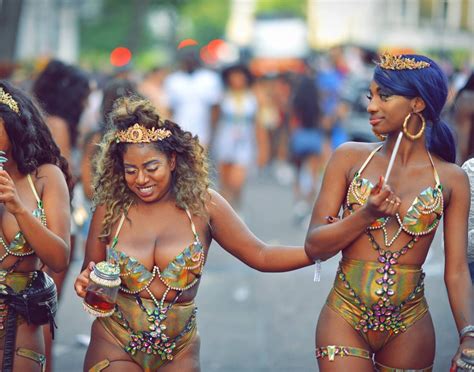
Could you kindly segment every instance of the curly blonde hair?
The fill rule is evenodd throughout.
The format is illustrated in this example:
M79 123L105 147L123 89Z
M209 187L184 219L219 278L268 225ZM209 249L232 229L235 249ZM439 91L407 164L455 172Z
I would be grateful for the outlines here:
M93 182L95 193L93 201L95 206L104 205L106 209L101 231L100 238L105 240L110 237L112 226L136 199L135 195L128 187L124 178L123 155L128 147L134 144L116 143L116 131L125 130L137 123L149 129L153 127L166 129L171 131L172 135L161 141L152 142L153 146L169 158L175 153L176 159L176 166L173 172L171 190L176 202L176 206L182 209L188 209L192 214L206 216L206 204L210 197L209 192L209 171L205 149L200 145L197 137L182 129L175 123L168 120L163 121L152 104L145 99L137 97L125 97L118 100L108 118L108 127L101 143L96 159L96 171Z

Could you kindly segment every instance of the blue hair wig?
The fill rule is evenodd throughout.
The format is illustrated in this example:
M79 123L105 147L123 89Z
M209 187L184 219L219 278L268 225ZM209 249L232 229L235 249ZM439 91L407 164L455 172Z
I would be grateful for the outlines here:
M456 154L455 143L453 135L448 125L441 120L441 112L446 101L448 93L448 88L447 77L438 65L432 60L427 57L419 55L407 55L401 57L413 58L417 61L425 61L430 63L430 67L419 69L392 70L384 69L377 65L374 74L374 80L379 86L383 87L394 94L410 98L420 97L425 102L426 106L422 113L428 124L427 128L426 143L429 151L434 153L449 162L455 162Z

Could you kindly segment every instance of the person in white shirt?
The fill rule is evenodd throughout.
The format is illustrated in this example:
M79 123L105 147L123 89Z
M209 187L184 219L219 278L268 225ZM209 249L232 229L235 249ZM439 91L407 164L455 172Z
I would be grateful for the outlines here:
M170 74L165 81L164 86L171 114L171 120L180 124L183 129L189 131L193 134L198 136L200 142L203 147L208 148L210 144L215 123L217 119L218 109L222 94L222 85L218 74L206 68L201 67L196 50L187 48L181 52L181 69Z

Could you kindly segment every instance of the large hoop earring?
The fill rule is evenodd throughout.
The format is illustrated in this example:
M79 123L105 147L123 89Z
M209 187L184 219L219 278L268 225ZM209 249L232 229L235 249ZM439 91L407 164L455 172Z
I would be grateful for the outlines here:
M409 138L410 140L414 141L420 138L423 134L426 126L426 122L422 114L421 113L411 112L406 117L404 121L402 129L405 136ZM421 129L415 134L411 134L408 130L408 122L412 114L416 115L420 118L421 122Z

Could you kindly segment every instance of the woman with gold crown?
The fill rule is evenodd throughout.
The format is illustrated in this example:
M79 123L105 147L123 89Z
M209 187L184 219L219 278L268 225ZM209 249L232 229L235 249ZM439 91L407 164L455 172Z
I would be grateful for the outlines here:
M375 134L381 137L382 143L346 143L335 151L327 168L320 194L315 204L305 243L306 253L315 260L325 260L341 252L342 254L333 287L321 312L316 331L316 357L321 371L432 371L435 352L434 328L424 293L422 265L425 261L442 217L444 222L445 280L452 311L459 334L460 346L453 360L453 369L462 349L474 347L474 320L471 314L471 285L466 257L467 221L469 206L469 185L466 175L455 163L455 149L453 137L440 115L447 96L446 77L436 63L425 56L384 54L377 65L368 93L370 124ZM325 217L337 215L342 206L344 218ZM387 180L382 176L386 171L392 175ZM334 223L326 224L328 218Z
M86 355L84 370L105 371L199 371L199 338L196 322L196 307L194 301L211 241L215 239L223 248L243 262L257 270L277 272L293 270L312 264L302 247L269 246L256 238L243 223L223 197L209 188L208 169L205 153L197 138L169 120L162 121L154 107L146 100L135 98L125 98L120 100L110 115L110 126L104 137L97 162L97 174L95 178L95 209L87 242L83 271L76 280L75 288L79 296L85 297L90 279L96 280L94 263L106 260L120 268L121 285L112 316L95 313L98 318L92 325L91 342Z

